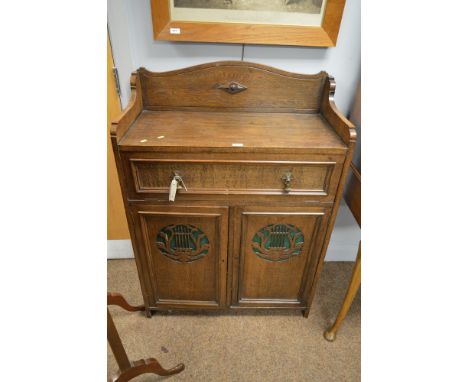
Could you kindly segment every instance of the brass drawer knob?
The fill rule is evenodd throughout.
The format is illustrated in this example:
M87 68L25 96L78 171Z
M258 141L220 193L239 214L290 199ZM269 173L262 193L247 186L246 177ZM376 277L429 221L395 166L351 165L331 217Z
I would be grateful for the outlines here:
M291 172L286 172L281 178L283 182L285 192L290 192L291 190L291 183L294 178Z

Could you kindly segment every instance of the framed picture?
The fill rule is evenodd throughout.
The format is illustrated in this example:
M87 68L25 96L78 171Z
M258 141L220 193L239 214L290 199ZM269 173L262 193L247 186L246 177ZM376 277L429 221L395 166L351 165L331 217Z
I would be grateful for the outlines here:
M292 45L307 46L336 46L345 0L151 0L154 39L159 40L258 44Z

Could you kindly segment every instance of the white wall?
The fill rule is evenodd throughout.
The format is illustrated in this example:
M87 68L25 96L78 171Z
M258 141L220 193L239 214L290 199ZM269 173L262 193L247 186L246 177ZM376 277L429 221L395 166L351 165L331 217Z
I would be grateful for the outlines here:
M228 60L241 60L244 51L244 60L268 65L289 71L301 73L315 73L324 70L335 77L337 84L335 99L337 105L344 114L348 114L351 109L356 89L360 76L360 0L347 0L336 47L326 48L244 45L244 50L241 44L225 44L166 42L153 40L150 6L150 0L108 0L108 25L115 64L119 71L122 90L122 103L124 107L128 103L130 90L129 81L131 72L139 67L145 67L152 71L167 71L213 61ZM341 206L327 256L327 260L354 260L360 235L360 231L346 206ZM116 243L109 243L109 256L123 257L122 254L131 252L128 243Z
M152 25L149 0L108 0L108 24L115 62L120 71L121 85L126 89L121 101L125 106L128 101L130 72L142 66L153 71L166 71L218 60L240 60L242 56L242 44L232 44L190 43L155 41L152 34ZM335 77L337 83L336 104L346 115L350 110L354 94L360 75L360 0L347 0L336 47L328 48L245 45L244 60L273 66L285 70L302 73L315 73L324 70Z

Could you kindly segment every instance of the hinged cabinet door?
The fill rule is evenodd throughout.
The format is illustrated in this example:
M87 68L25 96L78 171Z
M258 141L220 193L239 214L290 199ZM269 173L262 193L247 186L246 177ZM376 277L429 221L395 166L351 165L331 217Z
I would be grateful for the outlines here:
M148 263L149 278L154 296L152 307L173 308L181 307L198 308L217 308L225 305L228 222L228 207L160 206L144 206L132 207L140 244L139 249Z
M318 261L323 242L324 234L328 218L328 210L321 207L250 207L242 209L238 209L235 214L236 221L234 236L233 278L232 305L247 307L290 307L302 308L306 307L307 297Z

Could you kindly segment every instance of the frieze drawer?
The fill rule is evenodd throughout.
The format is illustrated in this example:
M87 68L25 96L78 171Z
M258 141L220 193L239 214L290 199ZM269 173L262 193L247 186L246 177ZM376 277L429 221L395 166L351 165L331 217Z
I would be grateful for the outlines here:
M178 198L183 198L183 194L248 194L271 195L314 195L326 200L333 199L341 172L341 165L333 161L285 161L205 160L144 159L143 159L129 158L132 180L130 187L138 194L161 194L168 194L171 181L175 175L182 177L186 189L178 190Z

